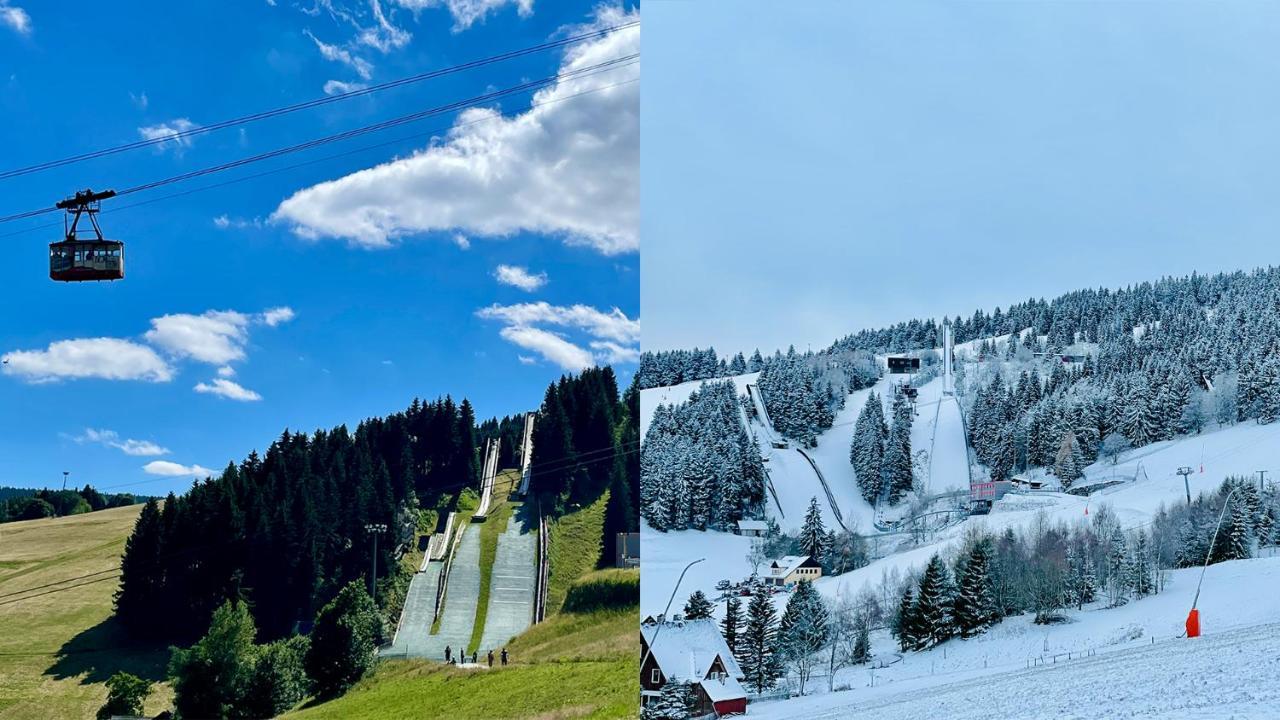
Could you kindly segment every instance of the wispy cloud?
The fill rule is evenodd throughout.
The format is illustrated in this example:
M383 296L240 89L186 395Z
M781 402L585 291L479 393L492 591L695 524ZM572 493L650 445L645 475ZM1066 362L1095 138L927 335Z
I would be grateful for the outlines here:
M495 304L477 311L477 317L502 322L505 326L498 332L502 338L568 370L575 370L601 363L637 362L639 355L640 322L628 317L617 308L604 312L586 305L558 306L542 302L508 305ZM577 332L586 336L587 347L568 338L565 333L548 330L547 325ZM527 363L528 356L519 356L521 361Z
M34 29L30 16L23 8L11 5L8 0L0 0L0 25L5 25L21 35L30 35Z
M197 128L199 126L187 118L178 118L173 120L152 125L136 128L141 138L148 140L154 140L168 138L168 142L161 142L154 146L158 153L170 148L175 154L180 155L193 144L192 137L188 136L178 136L178 134Z
M86 428L83 433L73 438L77 443L93 443L118 449L128 455L135 456L155 456L168 454L169 450L151 441L131 439L121 439L117 432L106 429L100 429Z
M261 318L262 322L269 327L275 327L283 323L288 322L294 319L295 313L291 307L284 306L269 309L262 313Z
M367 88L367 84L361 83L346 82L337 80L328 80L323 87L323 92L327 95L337 95L349 93Z
M197 393L211 394L232 400L243 402L252 402L262 400L262 396L257 392L247 389L235 382L220 376L209 383L200 382L193 388Z
M498 282L531 292L540 288L546 284L548 278L545 272L532 274L525 267L501 264L495 269L494 276Z
M416 11L427 8L445 7L454 19L453 32L460 32L469 28L478 21L483 21L486 16L506 6L515 5L519 16L524 17L532 16L534 0L395 0L399 5Z
M373 65L364 59L354 55L349 51L337 45L326 43L318 38L309 30L303 32L313 41L323 57L328 60L346 65L356 72L361 78L367 81L372 77Z

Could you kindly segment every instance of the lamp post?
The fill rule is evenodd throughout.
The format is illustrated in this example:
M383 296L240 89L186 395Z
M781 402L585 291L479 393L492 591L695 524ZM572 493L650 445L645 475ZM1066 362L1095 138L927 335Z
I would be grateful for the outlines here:
M373 551L371 559L372 563L371 582L371 588L370 593L376 608L376 580L377 558L377 546L378 536L387 531L387 525L384 523L369 523L364 526L366 533L373 535Z
M677 593L684 576L692 566L705 560L705 558L700 558L689 563L682 571L673 589L672 593L664 610L662 617L664 622ZM655 630L654 636L648 644L648 648L642 660L640 667L642 673L649 657L652 653L654 645L662 627L662 621Z
M1205 562L1202 568L1202 573L1198 581L1192 607L1189 613L1186 624L1188 638L1200 636L1198 605L1198 598L1201 591L1201 586L1214 548L1221 524L1229 507L1232 497L1239 487L1232 489L1227 495L1217 524L1206 554Z
M66 490L67 483L70 472L68 471L63 471L64 481L62 486L62 490Z

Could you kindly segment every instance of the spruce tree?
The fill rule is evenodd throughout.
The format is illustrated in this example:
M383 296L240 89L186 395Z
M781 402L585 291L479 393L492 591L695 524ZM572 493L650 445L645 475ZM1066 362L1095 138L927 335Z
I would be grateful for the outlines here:
M923 636L918 639L918 645L925 647L941 643L953 636L956 629L954 615L954 591L948 570L939 555L934 555L929 562L921 579L915 614L921 625Z
M820 564L826 556L827 537L816 495L810 501L798 540L801 547L806 554Z
M720 624L721 632L730 651L736 658L737 652L739 631L742 626L742 604L740 598L732 597L727 600L725 615Z
M781 659L777 653L778 620L769 595L764 592L756 592L749 602L746 621L737 656L744 674L746 686L751 692L760 693L773 688L782 671Z
M962 637L971 637L979 633L994 622L996 616L990 572L991 550L990 543L986 538L974 543L966 557L957 578L958 589L954 604L954 618L956 627Z
M686 620L693 620L708 619L712 617L713 608L712 604L701 590L695 590L690 596L683 609L683 615Z

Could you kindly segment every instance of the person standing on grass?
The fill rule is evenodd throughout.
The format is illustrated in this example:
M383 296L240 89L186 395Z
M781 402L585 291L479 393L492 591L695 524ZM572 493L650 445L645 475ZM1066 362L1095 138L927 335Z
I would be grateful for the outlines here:
M451 660L451 646L447 645L444 651L445 659L446 663L449 663Z
M487 657L488 667L492 668L494 661L494 655L491 649L487 652Z
M505 667L508 663L508 653L506 649L507 648L503 648L501 652L501 665Z

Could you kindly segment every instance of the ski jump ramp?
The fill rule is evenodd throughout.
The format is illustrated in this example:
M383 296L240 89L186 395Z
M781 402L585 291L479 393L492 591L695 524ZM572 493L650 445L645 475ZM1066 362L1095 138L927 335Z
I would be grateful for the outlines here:
M523 435L521 447L521 462L520 467L521 477L519 492L522 496L528 494L531 476L532 436L536 412L527 412L525 416Z
M487 515L492 501L492 493L497 473L499 441L495 439L490 439L485 442L485 457L482 472L482 491L479 506L472 520L483 521Z

